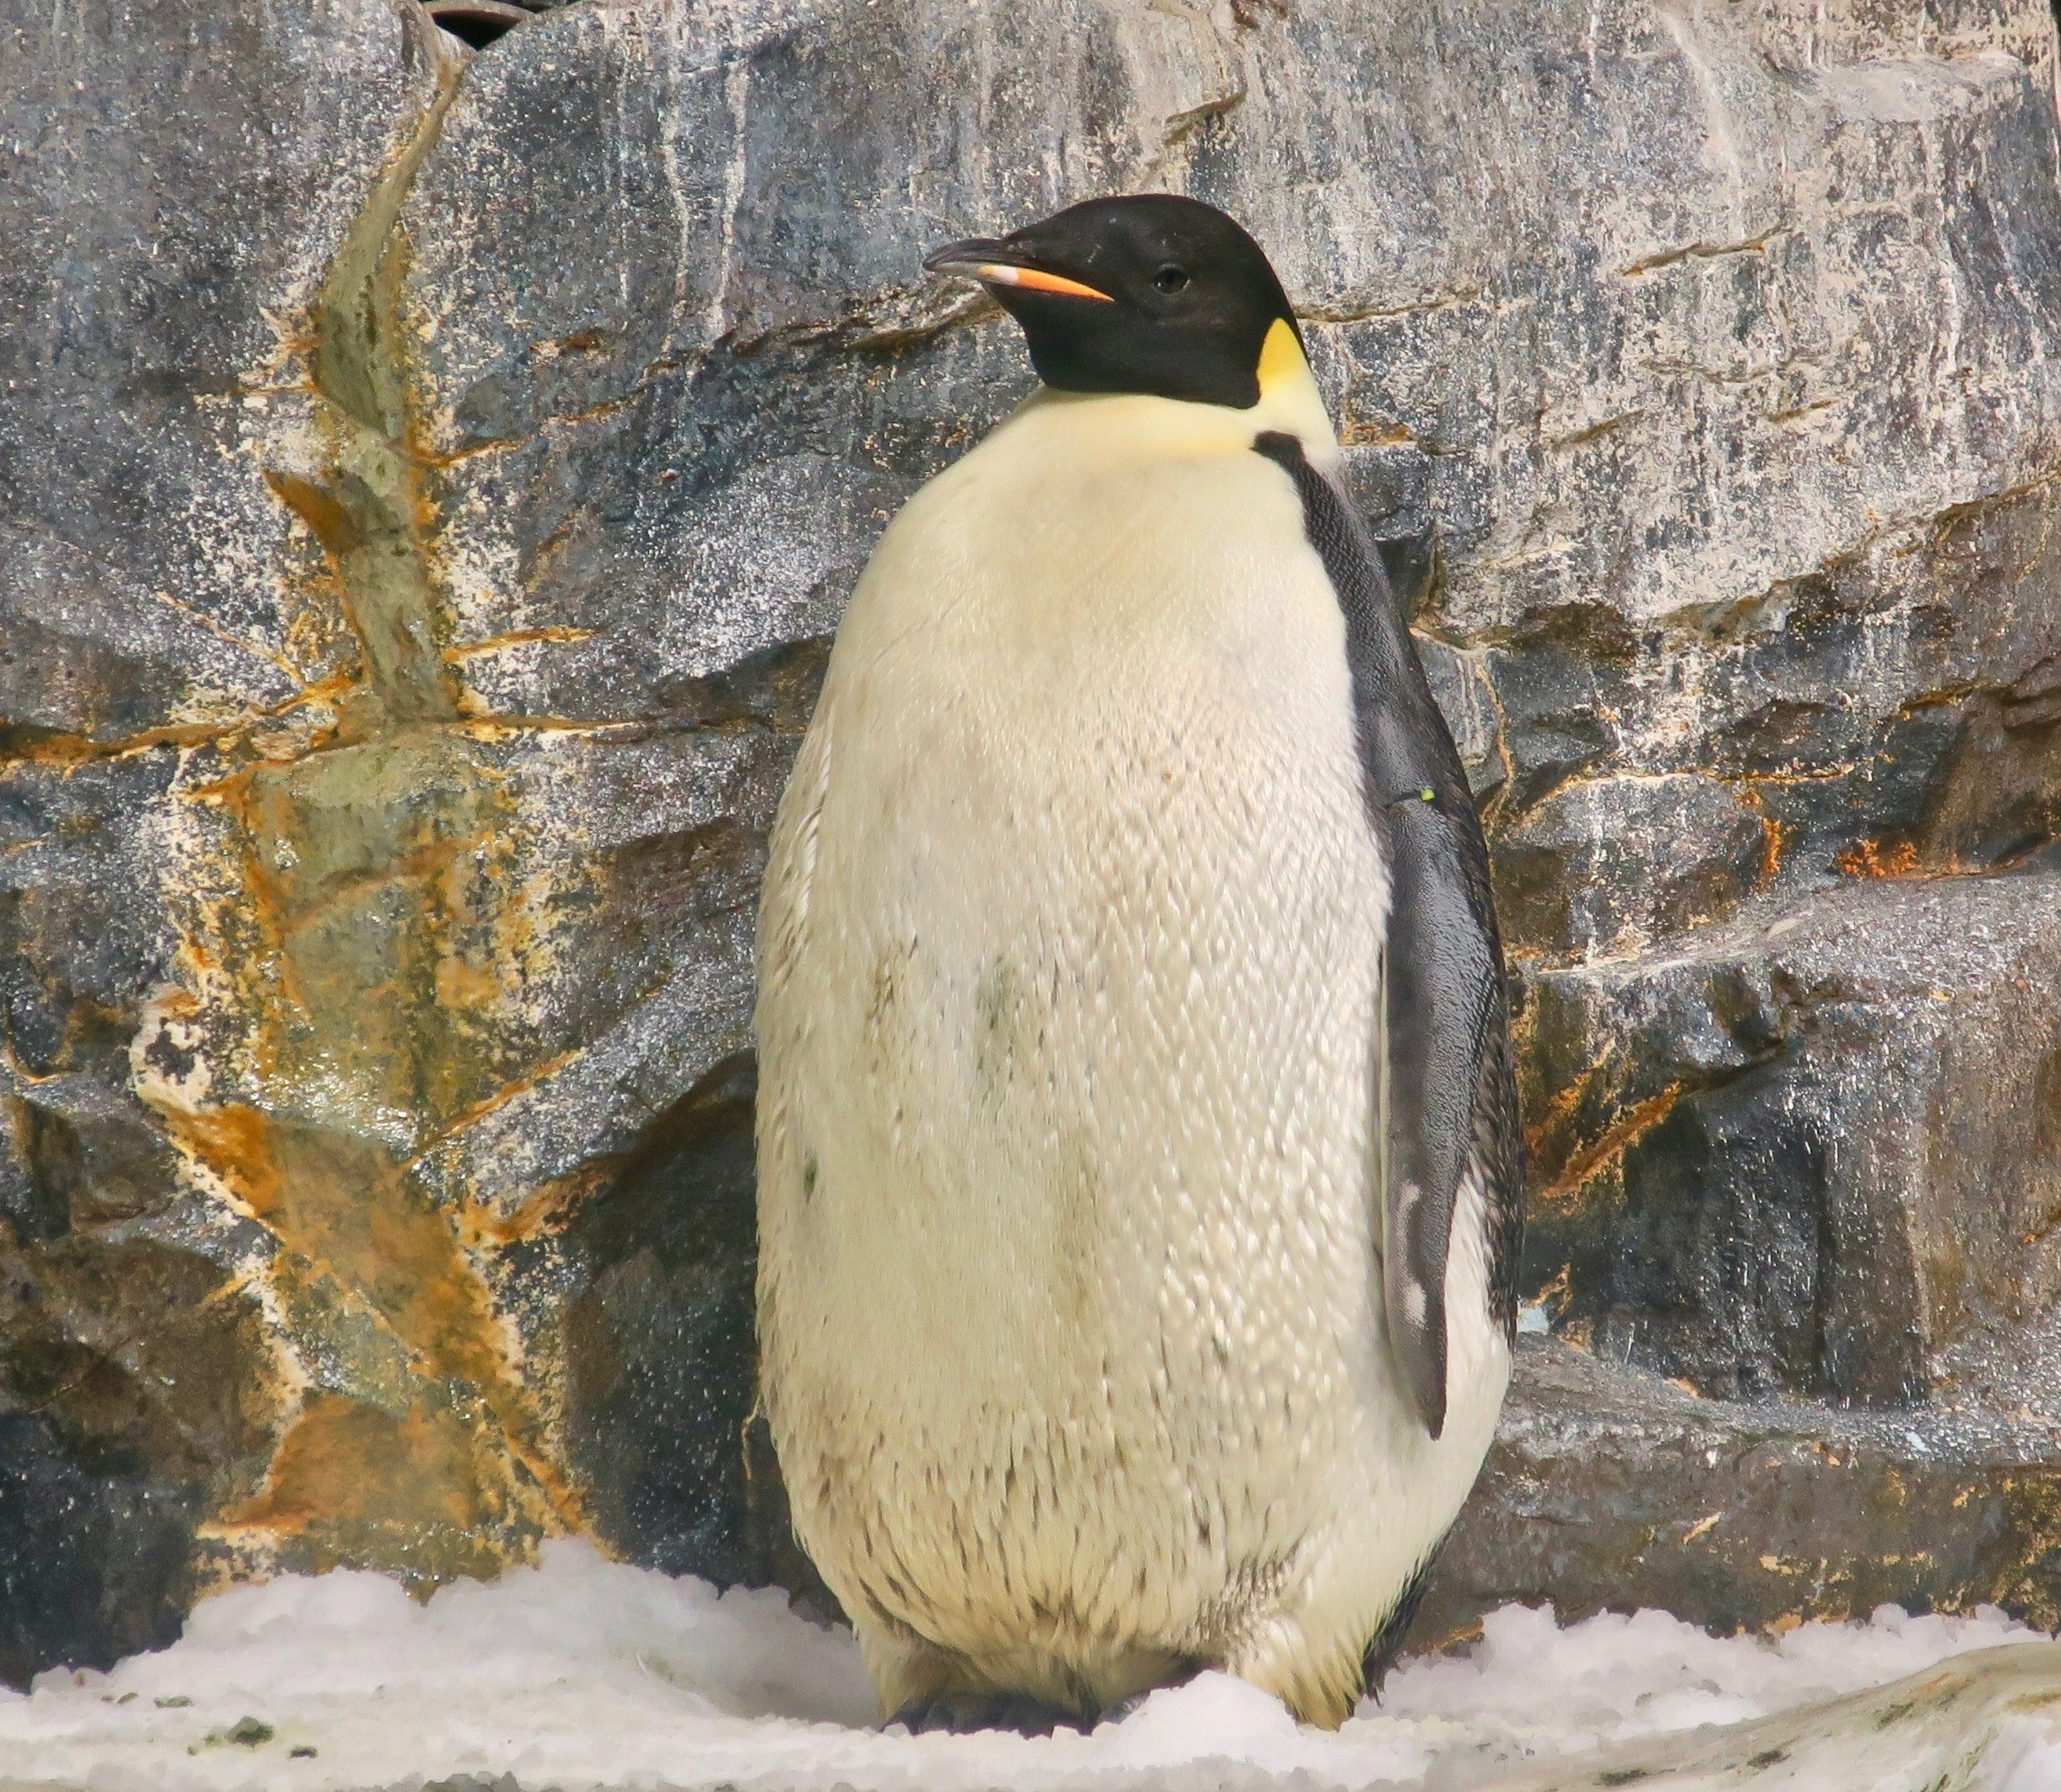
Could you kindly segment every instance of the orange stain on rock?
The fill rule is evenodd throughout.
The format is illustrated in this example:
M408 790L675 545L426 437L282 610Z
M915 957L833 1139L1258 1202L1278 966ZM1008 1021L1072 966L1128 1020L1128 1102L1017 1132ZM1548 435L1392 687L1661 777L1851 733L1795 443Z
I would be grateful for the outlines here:
M201 1533L229 1554L215 1565L218 1577L241 1556L243 1573L276 1567L316 1573L342 1567L374 1566L395 1575L419 1598L457 1575L490 1576L510 1562L533 1558L534 1532L511 1540L498 1522L506 1492L484 1478L463 1414L420 1402L397 1414L341 1394L324 1393L310 1399L284 1435L262 1488L226 1509Z
M446 1524L468 1529L483 1516L463 1432L419 1407L399 1417L345 1395L325 1393L309 1399L279 1443L265 1486L252 1497L224 1510L219 1521L227 1527L261 1527L280 1535L299 1535L321 1524Z
M167 1116L174 1135L268 1227L297 1264L296 1280L333 1283L347 1305L362 1303L407 1351L425 1395L475 1401L483 1410L460 1431L458 1453L441 1446L423 1462L463 1490L475 1519L484 1501L505 1526L540 1534L584 1528L581 1502L549 1448L544 1421L513 1356L512 1345L483 1277L446 1216L417 1194L388 1152L363 1139L232 1103L193 1114ZM305 1416L282 1442L273 1481L284 1470L289 1447L309 1421ZM261 1523L253 1508L224 1522L245 1526ZM298 1484L315 1490L332 1484L297 1470ZM366 1497L385 1501L376 1476Z
M280 469L267 468L262 474L267 484L284 505L307 527L333 560L337 561L365 543L365 532L358 520L333 491L311 480Z
M192 1113L171 1112L165 1116L172 1138L208 1168L261 1220L277 1205L280 1178L271 1152L269 1123L257 1110L241 1103Z
M1528 1152L1540 1170L1564 1157L1569 1147L1566 1134L1575 1127L1582 1105L1590 1094L1607 1061L1607 1058L1587 1068L1549 1098L1543 1112L1524 1129Z
M322 465L263 470L273 495L297 526L295 660L323 675L293 701L322 705L291 737L277 730L183 795L204 858L182 925L181 972L199 988L186 999L207 1073L150 1092L199 1189L219 1208L256 1220L275 1244L252 1251L243 1274L262 1295L279 1405L289 1409L261 1486L206 1527L243 1573L353 1564L396 1571L420 1584L525 1558L540 1536L585 1525L552 1428L550 1375L533 1362L490 1284L500 1239L461 1186L441 1205L416 1174L425 1147L538 1073L538 1050L513 1003L533 940L511 842L516 806L492 752L454 735L438 499L414 379L401 202L457 86L457 62L440 66L439 90L341 244L292 353L306 356ZM549 1226L576 1188L526 1203L527 1225Z
M1889 846L1869 838L1857 842L1840 855L1836 863L1840 872L1850 877L1891 878L1910 876L1918 869L1919 857L1916 844L1907 840Z
M1686 1084L1678 1081L1626 1110L1592 1143L1571 1155L1563 1169L1549 1184L1534 1192L1533 1199L1540 1204L1571 1202L1596 1175L1665 1119L1688 1089Z

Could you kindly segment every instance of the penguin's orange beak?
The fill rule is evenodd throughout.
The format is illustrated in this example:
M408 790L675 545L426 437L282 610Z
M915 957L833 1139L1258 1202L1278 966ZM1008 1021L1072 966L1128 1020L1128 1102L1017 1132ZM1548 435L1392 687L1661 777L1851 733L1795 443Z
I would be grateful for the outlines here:
M1111 295L1073 278L1028 263L1001 241L973 239L945 246L927 257L924 265L928 271L972 279L991 286L1009 286L1112 303Z

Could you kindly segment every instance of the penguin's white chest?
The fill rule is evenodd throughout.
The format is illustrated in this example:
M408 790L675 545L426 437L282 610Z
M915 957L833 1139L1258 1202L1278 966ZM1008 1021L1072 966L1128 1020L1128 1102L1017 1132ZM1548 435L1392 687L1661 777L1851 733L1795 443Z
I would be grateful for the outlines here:
M1105 1646L1250 1665L1274 1649L1288 1692L1325 1625L1365 1638L1465 1492L1502 1386L1492 1351L1455 1337L1455 1414L1441 1445L1425 1437L1393 1382L1379 1311L1372 1066L1388 883L1364 809L1342 618L1287 477L1258 454L1168 434L1188 408L1128 399L1036 405L915 499L884 542L853 601L776 831L761 938L761 1322L767 1398L802 1538L847 1605L971 1658L1031 1635L1081 1676L1119 1687L1129 1669L1093 1659Z

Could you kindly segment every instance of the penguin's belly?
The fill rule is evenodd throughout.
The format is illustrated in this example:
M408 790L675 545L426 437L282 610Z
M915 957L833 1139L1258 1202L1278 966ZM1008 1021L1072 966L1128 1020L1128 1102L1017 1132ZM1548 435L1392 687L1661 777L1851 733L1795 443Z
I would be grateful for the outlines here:
M1236 1666L1312 1713L1329 1714L1371 1632L1471 1481L1502 1386L1498 1366L1455 1337L1453 1416L1440 1444L1425 1438L1390 1373L1377 1299L1372 1067L1387 883L1363 806L1340 614L1285 478L1257 455L1220 453L1033 487L1004 528L973 456L911 505L926 528L920 557L890 533L853 603L777 834L762 939L762 1325L767 1399L803 1542L860 1623L957 1654L992 1680L1120 1697L1185 1659ZM1011 551L954 554L959 541L1009 541Z

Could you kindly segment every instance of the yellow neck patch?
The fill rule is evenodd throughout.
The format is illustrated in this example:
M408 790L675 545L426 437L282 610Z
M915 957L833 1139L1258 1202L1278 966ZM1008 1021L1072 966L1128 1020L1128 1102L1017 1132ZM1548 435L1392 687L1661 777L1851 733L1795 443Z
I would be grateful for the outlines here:
M1294 329L1285 319L1276 318L1264 339L1257 368L1257 378L1263 398L1279 389L1287 379L1310 377L1307 363Z

